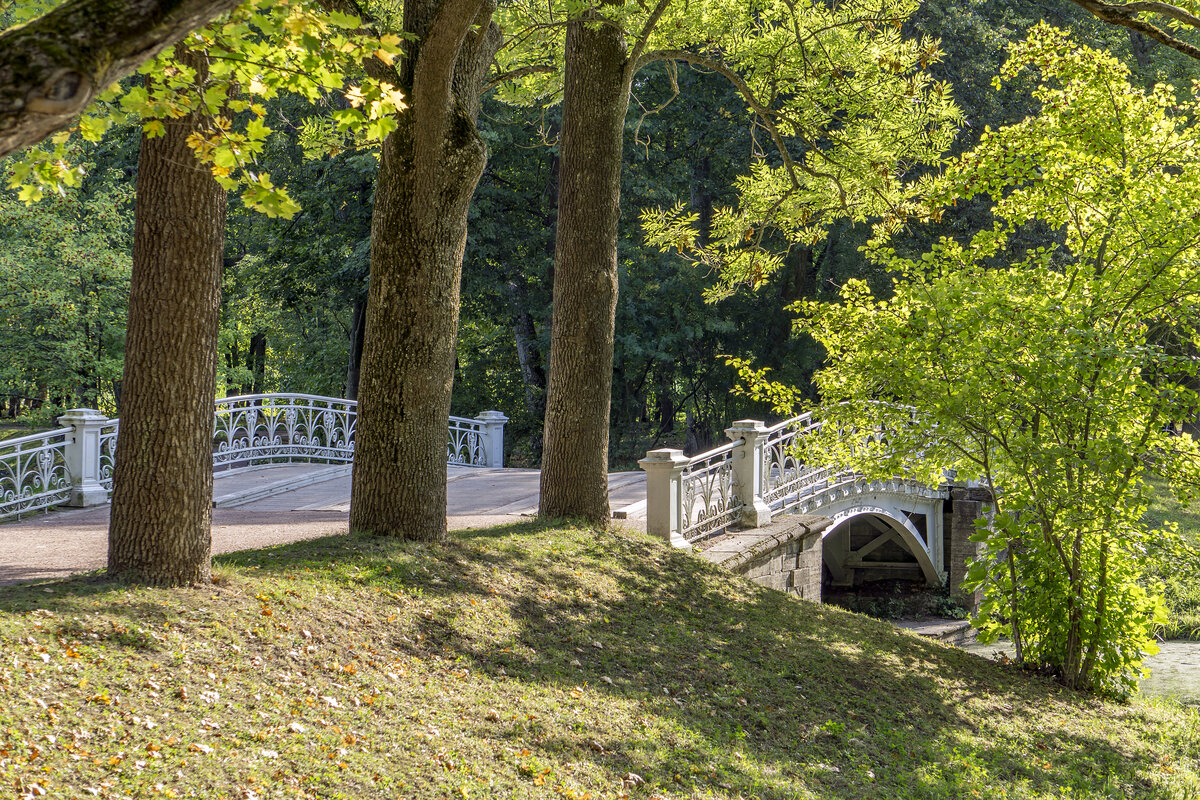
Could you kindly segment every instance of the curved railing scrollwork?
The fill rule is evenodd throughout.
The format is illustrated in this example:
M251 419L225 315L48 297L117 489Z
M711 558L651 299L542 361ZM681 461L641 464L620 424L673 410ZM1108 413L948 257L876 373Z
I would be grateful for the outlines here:
M261 394L222 398L217 401L214 424L213 467L218 470L277 463L309 462L332 463L347 463L353 460L357 405L354 401L301 394Z
M53 431L0 441L0 518L14 517L58 505L70 499L71 478L66 459L66 448L72 441L73 428L61 428Z
M733 462L745 456L738 447L741 441L728 444L692 458L684 469L682 477L682 513L681 517L682 535L691 542L721 532L739 517L743 504L736 494L733 479Z

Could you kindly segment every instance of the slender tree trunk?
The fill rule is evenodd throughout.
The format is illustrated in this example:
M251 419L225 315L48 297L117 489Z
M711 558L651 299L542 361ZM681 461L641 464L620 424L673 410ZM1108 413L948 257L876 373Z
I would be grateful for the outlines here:
M139 160L134 248L122 388L122 404L109 535L108 573L150 583L174 585L208 581L211 577L212 435L226 196L206 167L196 161L185 139L203 121L195 114L179 119L164 119L165 135L152 139L143 138ZM202 70L201 57L181 50L176 58Z
M250 393L258 394L263 392L265 381L265 366L267 339L267 332L259 331L251 335L250 348L247 358L247 364L252 376L250 388Z
M409 1L405 3L405 31L414 35L398 77L411 107L397 118L399 126L384 142L372 223L371 271L361 377L350 517L351 529L429 541L443 540L446 532L446 450L459 304L459 291L469 203L486 161L486 148L475 127L480 87L499 41L499 29L489 22L493 6L482 0Z
M357 400L360 377L360 368L365 335L365 330L367 298L363 297L354 302L352 316L350 338L350 346L345 389L345 398L352 400Z
M232 375L234 370L241 365L241 361L240 350L237 338L234 336L225 357L228 375ZM226 387L226 396L231 397L236 396L240 393L244 393L244 387L239 387L230 380Z
M539 513L543 516L573 516L603 524L609 519L607 468L615 315L618 288L616 251L624 123L629 100L626 41L616 26L602 25L592 28L577 20L567 28L562 134L550 359Z

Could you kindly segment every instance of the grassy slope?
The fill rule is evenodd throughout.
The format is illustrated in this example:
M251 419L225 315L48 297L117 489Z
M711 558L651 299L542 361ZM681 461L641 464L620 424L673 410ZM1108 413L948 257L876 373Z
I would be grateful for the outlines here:
M346 536L221 558L217 587L176 591L133 589L91 578L0 591L0 793L59 796L339 797L802 798L1200 797L1200 739L1196 713L1167 704L1114 705L1066 692L1048 681L904 634L885 623L767 591L638 535L529 525L461 533L444 549Z

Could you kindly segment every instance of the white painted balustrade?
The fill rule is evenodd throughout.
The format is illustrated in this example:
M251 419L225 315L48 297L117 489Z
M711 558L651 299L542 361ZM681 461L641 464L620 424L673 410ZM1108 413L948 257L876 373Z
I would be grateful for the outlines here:
M769 523L773 516L803 505L805 501L840 481L851 479L850 475L836 475L826 468L800 464L794 453L795 439L822 426L810 412L769 427L759 420L739 420L726 430L730 443L690 458L679 449L653 449L638 463L647 474L647 531L679 547L687 547L695 541L718 534L730 527L761 527Z
M282 463L350 463L353 459L357 402L349 400L312 395L275 393L219 398L214 419L213 466L217 472ZM59 418L64 427L49 432L0 441L0 520L60 505L89 506L106 502L111 489L119 422L91 409L72 409ZM477 467L502 467L505 415L498 411L485 411L476 418L449 417L447 464Z

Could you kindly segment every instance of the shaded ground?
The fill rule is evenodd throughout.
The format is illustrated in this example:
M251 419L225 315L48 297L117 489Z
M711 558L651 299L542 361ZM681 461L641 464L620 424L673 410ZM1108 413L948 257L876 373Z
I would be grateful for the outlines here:
M222 557L216 563L219 585L180 590L135 589L91 577L0 590L0 784L19 796L179 797L538 798L587 799L763 798L1186 798L1200 790L1200 740L1195 713L1168 703L1116 705L1067 691L1046 680L923 640L885 623L766 590L638 534L526 524L457 533L446 547L433 547L358 536L340 536Z

